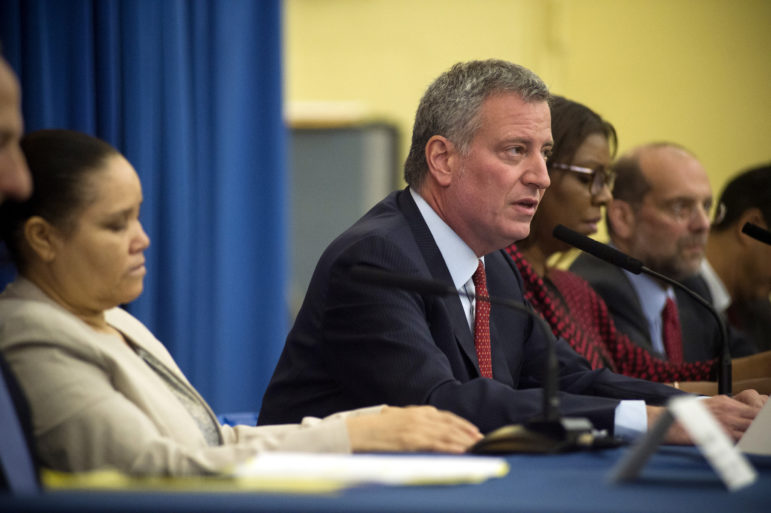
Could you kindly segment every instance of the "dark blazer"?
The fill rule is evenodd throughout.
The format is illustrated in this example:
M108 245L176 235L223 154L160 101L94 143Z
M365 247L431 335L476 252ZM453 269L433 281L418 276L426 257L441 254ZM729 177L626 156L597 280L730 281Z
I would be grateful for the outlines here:
M606 302L618 330L626 335L634 342L658 357L666 359L666 356L654 350L649 331L636 290L622 269L587 254L582 254L570 265L570 270L587 280L594 289ZM720 329L714 318L705 308L684 292L675 288L678 309L683 339L683 356L685 361L690 362L709 360L719 355L721 346ZM732 356L746 356L755 352L753 345L743 336L733 330L729 330L729 349ZM695 276L682 283L711 303L712 299L706 284L700 276Z
M726 314L732 326L746 335L752 342L758 351L766 351L771 350L771 302L767 299L761 299L742 301L733 301L727 310Z
M494 380L480 377L472 335L458 297L440 297L357 283L349 278L349 268L358 263L404 274L453 284L448 269L408 189L391 193L330 245L319 260L305 298L263 400L259 424L295 422L307 415L315 416L377 403L396 405L430 404L467 418L485 432L501 426L529 419L541 413L541 387L547 341L529 316L493 304L491 308L491 343ZM597 428L613 429L614 411L619 398L642 399L658 404L679 392L672 388L614 374L606 370L594 370L563 341L559 341L561 405L564 415L589 417ZM489 294L523 302L521 278L512 261L501 250L485 256Z

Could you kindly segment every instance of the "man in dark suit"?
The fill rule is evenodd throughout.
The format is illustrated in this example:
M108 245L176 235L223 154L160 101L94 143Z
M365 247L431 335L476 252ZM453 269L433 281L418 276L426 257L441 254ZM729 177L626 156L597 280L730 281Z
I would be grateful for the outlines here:
M613 191L614 198L607 210L607 224L611 242L615 247L641 261L648 267L683 283L707 299L711 299L707 285L698 274L704 255L710 223L709 214L712 202L712 192L706 172L698 159L685 149L672 143L652 143L633 149L618 159L613 168L617 175ZM685 293L646 275L635 275L586 254L581 254L569 269L585 278L606 302L618 329L636 343L660 358L686 362L709 360L720 354L721 342L720 328L708 311ZM732 357L751 355L756 351L747 338L733 331L729 337ZM672 300L679 328L675 325L679 341L668 341L666 336L668 299Z
M457 413L475 423L484 432L540 414L547 339L529 316L497 305L358 283L349 276L352 265L365 265L403 275L442 281L457 290L495 295L523 302L521 277L502 249L527 235L533 214L549 181L545 163L552 145L547 87L532 72L514 64L494 60L459 63L431 84L418 108L404 175L409 187L388 196L327 247L317 266L306 296L263 401L258 423L269 424L297 421L306 416L380 403L399 405L428 404ZM560 400L563 414L588 417L596 427L619 435L639 433L663 411L658 405L680 392L670 387L616 375L606 370L595 371L563 341L558 342ZM766 398L753 392L741 397L747 404L725 397L710 399L735 437L740 435ZM687 441L682 429L670 431L670 441Z

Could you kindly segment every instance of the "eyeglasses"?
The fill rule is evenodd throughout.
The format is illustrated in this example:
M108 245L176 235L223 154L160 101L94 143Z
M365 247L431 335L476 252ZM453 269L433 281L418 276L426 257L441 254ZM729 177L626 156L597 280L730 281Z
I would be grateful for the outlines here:
M614 172L601 166L594 169L580 166L561 163L551 163L552 168L567 170L577 173L591 176L590 189L590 193L595 196L600 194L605 185L612 191L615 181L616 176Z
M701 202L691 199L682 198L669 201L659 205L658 208L664 212L670 217L676 221L682 223L689 223L700 214L709 219L709 213L712 206L712 199ZM718 208L717 215L721 215L720 208Z

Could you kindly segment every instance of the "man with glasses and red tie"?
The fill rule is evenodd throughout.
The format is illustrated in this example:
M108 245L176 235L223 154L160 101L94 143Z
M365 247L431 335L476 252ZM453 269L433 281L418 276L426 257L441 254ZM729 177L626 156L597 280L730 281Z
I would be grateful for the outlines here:
M710 227L710 211L713 199L710 184L703 166L691 152L673 142L649 143L633 149L620 157L612 167L616 174L612 201L607 209L607 225L611 243L619 250L641 261L648 268L682 282L707 299L711 299L706 285L698 275L704 255ZM709 360L720 353L721 344L720 329L708 311L683 292L644 274L636 275L586 254L581 254L569 269L586 279L607 304L618 329L636 343L657 356L673 362ZM755 348L745 337L733 332L729 337L731 357L746 356L755 353Z

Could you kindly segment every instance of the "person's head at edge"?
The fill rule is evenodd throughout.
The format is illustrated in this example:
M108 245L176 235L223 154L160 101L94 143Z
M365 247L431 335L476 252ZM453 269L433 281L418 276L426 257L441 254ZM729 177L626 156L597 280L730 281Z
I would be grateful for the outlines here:
M712 226L707 249L708 258L718 272L728 288L733 300L740 301L746 300L767 299L771 290L771 247L742 233L743 226L748 222L766 229L771 228L771 163L744 171L728 182L718 200L718 215ZM716 258L724 259L718 269Z
M547 165L551 182L533 219L530 235L516 245L521 249L531 249L537 246L541 257L546 258L552 254L570 249L568 245L553 237L551 232L558 223L585 235L591 235L597 231L597 226L602 216L602 210L612 200L611 191L614 176L610 168L617 148L617 136L614 126L584 104L553 94L549 102L551 110L551 127L554 145Z
M697 273L704 255L710 223L709 216L712 203L712 192L706 172L696 157L682 146L669 142L656 142L637 147L622 155L613 166L616 176L612 201L607 210L608 232L613 243L621 250L640 260L648 267L674 279L681 280Z
M25 159L19 147L19 141L23 132L23 124L20 105L20 87L17 79L7 62L0 55L0 205L6 197L22 200L29 196L32 186L31 180Z
M460 62L443 74L429 87L420 102L415 119L411 148L405 163L405 181L417 192L478 256L500 249L528 235L531 221L544 189L550 184L545 163L552 146L547 87L534 73L518 65L498 60Z
M20 274L34 283L59 304L99 330L103 311L134 299L142 292L145 270L143 253L150 243L138 219L142 196L141 186L135 170L118 151L105 142L85 134L67 130L41 130L26 135L21 142L21 147L27 159L35 187L29 199L23 202L9 201L0 206L2 237Z

